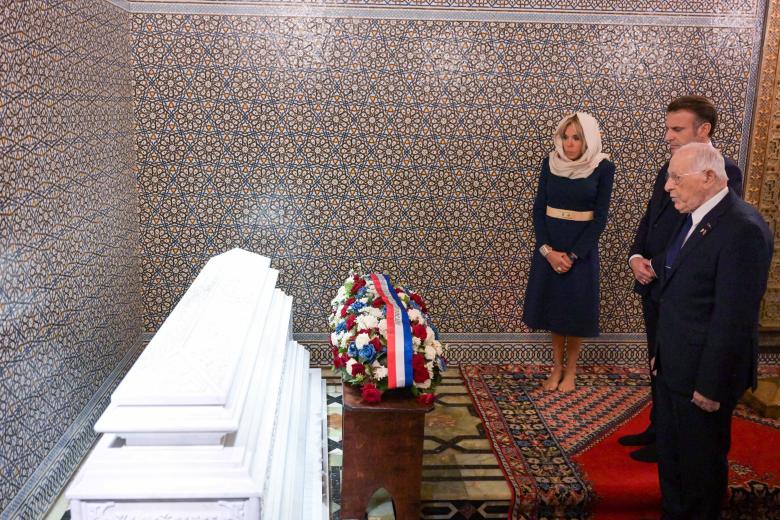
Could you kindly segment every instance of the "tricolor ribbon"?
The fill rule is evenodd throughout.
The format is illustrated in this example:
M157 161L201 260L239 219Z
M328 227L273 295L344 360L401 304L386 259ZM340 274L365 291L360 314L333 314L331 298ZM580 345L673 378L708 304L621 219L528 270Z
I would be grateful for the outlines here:
M412 355L413 354L412 335L408 314L406 310L387 276L382 274L372 273L371 277L378 295L385 302L387 326L387 347L388 389L410 387L413 382Z

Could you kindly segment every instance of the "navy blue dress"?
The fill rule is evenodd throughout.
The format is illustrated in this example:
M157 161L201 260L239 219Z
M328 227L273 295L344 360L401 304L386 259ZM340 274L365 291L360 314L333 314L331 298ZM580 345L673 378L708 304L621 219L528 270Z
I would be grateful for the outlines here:
M600 297L598 240L605 227L614 179L614 163L604 159L589 177L581 179L570 179L553 175L549 168L549 158L544 158L538 188L533 208L533 217L536 239L523 309L523 322L533 329L545 329L559 334L584 337L594 337L599 335L599 303ZM557 251L575 253L578 258L569 271L563 274L557 274L539 251L539 247L546 243ZM547 217L546 206L577 211L594 211L594 220L583 222Z

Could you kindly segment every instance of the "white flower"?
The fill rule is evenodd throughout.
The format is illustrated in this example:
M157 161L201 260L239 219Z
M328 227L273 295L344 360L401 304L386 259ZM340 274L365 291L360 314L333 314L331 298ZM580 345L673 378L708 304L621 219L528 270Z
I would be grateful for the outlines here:
M415 323L424 321L424 319L421 312L417 309L411 309L408 311L408 315L411 322L415 322Z
M432 328L427 326L426 328L426 332L425 345L432 345L435 340L435 334Z
M361 312L371 315L379 320L384 317L382 310L372 307L366 307L361 310Z
M387 336L387 319L383 319L379 321L378 326L379 331L382 337L386 338Z
M377 318L372 315L368 314L361 314L357 319L358 330L367 329L372 330L378 326L378 322Z
M339 346L343 349L344 349L348 348L349 344L350 335L345 334L340 340L340 344Z
M362 333L357 336L355 340L356 346L359 349L369 343L370 339L368 334L364 333Z
M414 336L412 338L413 346L416 348L420 347L421 343L421 341L418 337Z
M434 360L437 353L436 354L436 349L431 345L426 345L425 348L425 358L429 360Z
M338 345L340 339L338 334L334 332L330 334L331 342L334 345Z
M436 352L438 356L442 356L443 355L443 351L442 346L440 342L435 340L433 343L433 345L436 350Z
M380 364L380 363L374 360L372 366L374 377L377 381L386 378L388 374L388 369Z
M350 358L347 362L345 368L346 368L346 372L351 376L353 372L352 371L352 367L359 362L352 358Z

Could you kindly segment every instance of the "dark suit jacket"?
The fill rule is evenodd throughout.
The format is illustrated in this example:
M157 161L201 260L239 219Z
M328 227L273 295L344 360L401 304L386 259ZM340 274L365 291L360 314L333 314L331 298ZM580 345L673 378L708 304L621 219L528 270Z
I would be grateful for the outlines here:
M655 351L658 376L674 391L690 396L695 390L706 397L720 402L736 400L745 389L756 384L758 318L761 300L765 291L773 248L773 237L759 212L730 191L701 221L685 243L673 265L661 275L659 318Z
M676 229L680 224L684 217L675 210L668 193L664 189L669 162L666 162L659 171L654 184L652 195L636 232L634 241L630 249L629 257L638 254L651 259L654 270L660 276L664 261L666 247ZM743 175L737 164L729 158L725 158L725 165L728 178L728 187L742 198L742 183ZM660 291L660 285L656 279L649 284L643 285L635 281L634 291L657 302Z

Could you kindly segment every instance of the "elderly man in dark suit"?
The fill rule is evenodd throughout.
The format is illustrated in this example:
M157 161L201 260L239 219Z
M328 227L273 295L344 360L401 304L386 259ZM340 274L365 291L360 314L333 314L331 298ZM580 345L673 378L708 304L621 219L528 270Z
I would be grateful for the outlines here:
M660 479L664 519L716 519L727 487L727 456L730 446L731 415L738 399L747 388L756 385L759 306L766 287L774 241L766 223L758 212L728 189L723 156L709 144L692 143L680 148L671 159L664 188L669 194L676 210L686 216L667 247L660 277L659 319L651 369L657 372L657 427Z
M648 353L652 348L655 338L658 316L658 304L660 289L657 277L663 265L664 252L672 234L684 217L674 209L668 194L664 189L669 162L661 167L656 177L651 198L638 227L630 252L629 264L635 277L634 290L642 296L643 315L647 337ZM673 156L681 146L692 142L709 143L717 124L717 110L710 100L702 96L683 96L672 101L667 108L665 140ZM655 406L653 406L650 423L646 430L638 434L624 436L618 441L627 446L644 446L630 454L633 459L644 462L657 462L657 453L655 443ZM737 164L726 157L725 161L729 188L741 197L743 175ZM655 402L655 381L651 374L652 395Z

